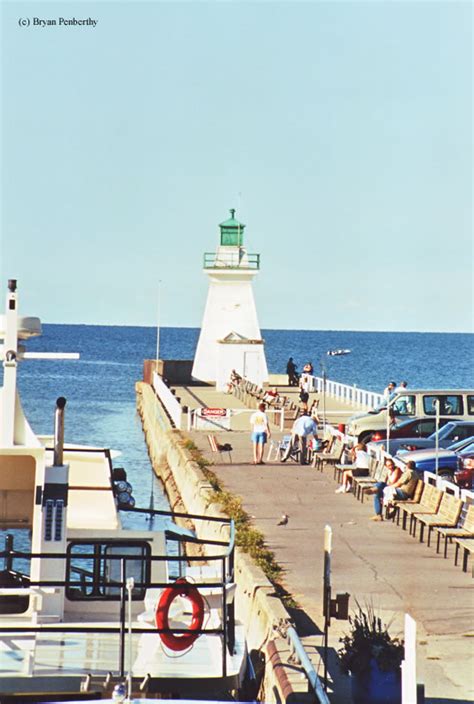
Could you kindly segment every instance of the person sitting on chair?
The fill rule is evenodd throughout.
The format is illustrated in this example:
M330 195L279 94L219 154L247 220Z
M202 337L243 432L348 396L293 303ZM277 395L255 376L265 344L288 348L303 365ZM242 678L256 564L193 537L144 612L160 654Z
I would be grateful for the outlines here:
M414 461L407 461L405 470L398 480L393 484L391 486L384 489L383 502L386 507L388 517L392 519L393 501L404 501L412 498L414 494L420 475L416 470L416 465Z
M366 446L362 443L358 443L352 448L351 453L353 468L349 469L343 471L343 476L341 486L335 490L335 493L347 493L351 491L352 487L352 478L356 476L368 476L369 472L369 456L366 450Z

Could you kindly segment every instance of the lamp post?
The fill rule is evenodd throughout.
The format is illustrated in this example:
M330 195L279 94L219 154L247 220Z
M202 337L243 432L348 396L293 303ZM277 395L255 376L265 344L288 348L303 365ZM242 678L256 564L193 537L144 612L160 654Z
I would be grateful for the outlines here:
M436 423L436 429L435 452L435 471L436 477L438 477L439 457L439 434L440 412L440 402L438 397L432 402L435 408L436 416L435 425Z
M324 358L320 358L320 363L322 374L322 389L323 395L322 399L323 403L322 405L323 409L323 434L326 429L326 383L327 377L326 366Z

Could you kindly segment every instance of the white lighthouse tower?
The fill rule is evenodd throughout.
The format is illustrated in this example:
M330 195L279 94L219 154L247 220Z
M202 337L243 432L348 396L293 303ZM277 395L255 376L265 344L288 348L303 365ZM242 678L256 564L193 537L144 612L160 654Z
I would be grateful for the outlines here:
M243 234L245 225L235 219L235 209L230 209L231 217L220 225L220 243L215 253L205 253L203 270L209 278L209 290L192 372L193 379L209 382L216 382L216 389L224 389L233 369L246 378L260 385L268 379L268 374L264 350L264 342L261 337L252 288L252 281L259 270L260 254L249 254L243 246Z

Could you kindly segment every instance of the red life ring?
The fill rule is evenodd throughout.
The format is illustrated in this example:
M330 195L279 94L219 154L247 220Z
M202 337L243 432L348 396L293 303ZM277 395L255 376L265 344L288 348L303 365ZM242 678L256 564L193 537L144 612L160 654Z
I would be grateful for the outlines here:
M186 598L192 603L192 618L188 633L176 635L172 633L160 633L161 640L170 650L177 651L183 650L191 646L199 635L198 631L202 628L204 617L204 601L198 590L184 578L178 578L175 582L164 590L157 606L155 616L155 621L157 629L169 629L169 620L168 616L170 607L172 603L177 596L181 596Z

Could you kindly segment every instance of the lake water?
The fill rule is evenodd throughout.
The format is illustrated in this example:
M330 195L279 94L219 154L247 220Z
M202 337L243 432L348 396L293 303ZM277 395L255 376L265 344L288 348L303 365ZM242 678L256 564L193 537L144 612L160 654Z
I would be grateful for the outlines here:
M140 421L135 409L135 382L142 378L143 359L156 357L156 330L152 328L74 325L43 325L43 336L28 341L28 351L80 352L81 358L75 361L55 361L29 360L20 365L18 382L25 412L34 430L39 434L53 434L55 401L58 396L67 397L65 436L66 442L92 444L114 448L123 452L114 465L124 466L133 485L137 506L148 506L152 490L156 508L166 508L166 499L151 469ZM402 333L267 330L262 332L265 339L268 366L271 373L284 373L288 356L293 356L300 370L306 361L312 361L317 375L322 363L326 366L328 378L380 392L390 380L407 380L412 387L455 388L473 388L474 336L466 334ZM167 359L192 359L200 330L189 328L163 328L160 333L160 357ZM350 348L351 354L339 357L327 357L327 349Z

